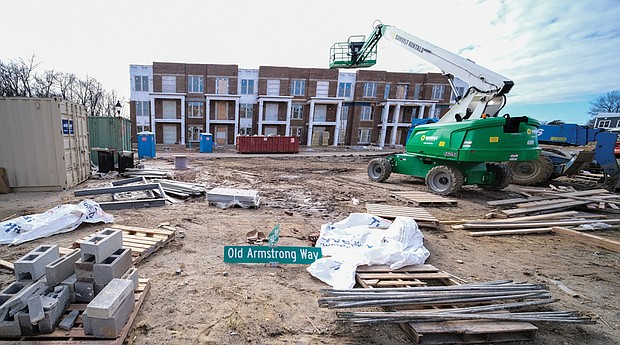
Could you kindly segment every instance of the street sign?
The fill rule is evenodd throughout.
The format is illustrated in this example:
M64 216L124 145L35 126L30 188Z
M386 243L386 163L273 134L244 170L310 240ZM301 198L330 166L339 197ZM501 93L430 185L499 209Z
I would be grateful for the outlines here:
M273 229L268 236L268 244L270 247L274 247L279 240L279 235L280 231L279 228L279 224L277 224Z
M311 264L316 260L322 257L321 248L313 247L302 247L282 246L272 247L250 246L224 246L224 262L235 263L269 263L292 264Z

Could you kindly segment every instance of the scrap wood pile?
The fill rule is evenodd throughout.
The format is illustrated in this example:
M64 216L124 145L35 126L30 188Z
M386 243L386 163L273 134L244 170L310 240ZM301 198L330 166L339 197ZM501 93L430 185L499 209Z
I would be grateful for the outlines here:
M572 311L524 311L524 309L550 304L559 301L551 298L547 285L541 284L517 283L506 280L499 281L451 286L435 286L404 288L384 288L337 290L330 289L322 290L324 297L318 300L320 307L333 308L390 307L415 307L415 310L393 310L382 312L337 312L338 321L352 323L390 323L429 322L467 320L484 320L507 321L578 323L596 323L592 318Z
M527 188L521 189L521 192L528 197L491 201L487 203L491 206L506 207L514 207L500 211L509 217L536 214L540 214L572 209L582 209L599 212L620 213L620 194L611 193L605 189L596 189L580 191L563 190L553 186L551 189L539 189Z

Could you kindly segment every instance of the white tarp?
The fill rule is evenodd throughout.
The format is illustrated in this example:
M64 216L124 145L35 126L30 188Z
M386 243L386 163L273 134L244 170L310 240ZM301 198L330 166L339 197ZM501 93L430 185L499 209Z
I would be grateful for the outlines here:
M361 265L389 265L393 270L409 265L418 265L423 264L430 254L423 244L423 235L414 220L409 217L398 217L392 222L370 214L362 213L354 213L340 222L322 225L319 239L317 241L316 247L321 247L324 257L316 261L306 269L313 275L336 289L351 289L355 284L355 272L357 267Z
M71 204L59 205L43 213L31 215L23 216L2 222L0 222L0 244L17 245L28 241L74 230L83 222L92 223L102 222L109 223L114 221L114 217L101 209L97 202L90 200L85 200L76 205Z

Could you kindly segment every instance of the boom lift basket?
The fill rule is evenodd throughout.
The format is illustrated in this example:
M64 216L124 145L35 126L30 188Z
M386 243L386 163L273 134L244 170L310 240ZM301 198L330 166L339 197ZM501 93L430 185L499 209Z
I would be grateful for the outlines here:
M356 35L354 36L350 36L347 42L336 42L330 49L330 62L329 67L330 69L343 68L360 68L369 67L375 65L377 60L377 48L376 44L370 51L365 51L366 55L360 61L360 54L365 43L365 36L361 35Z

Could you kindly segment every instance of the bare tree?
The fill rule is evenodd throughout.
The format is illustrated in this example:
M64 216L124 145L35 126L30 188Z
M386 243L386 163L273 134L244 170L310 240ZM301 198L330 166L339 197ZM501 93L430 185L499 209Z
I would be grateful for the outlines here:
M58 74L52 70L46 70L40 75L35 73L34 80L35 80L34 93L36 97L41 97L46 98L60 95L56 89L58 85Z
M615 91L608 92L605 96L601 96L590 102L591 105L588 114L595 117L599 113L620 113L620 91L617 90Z

